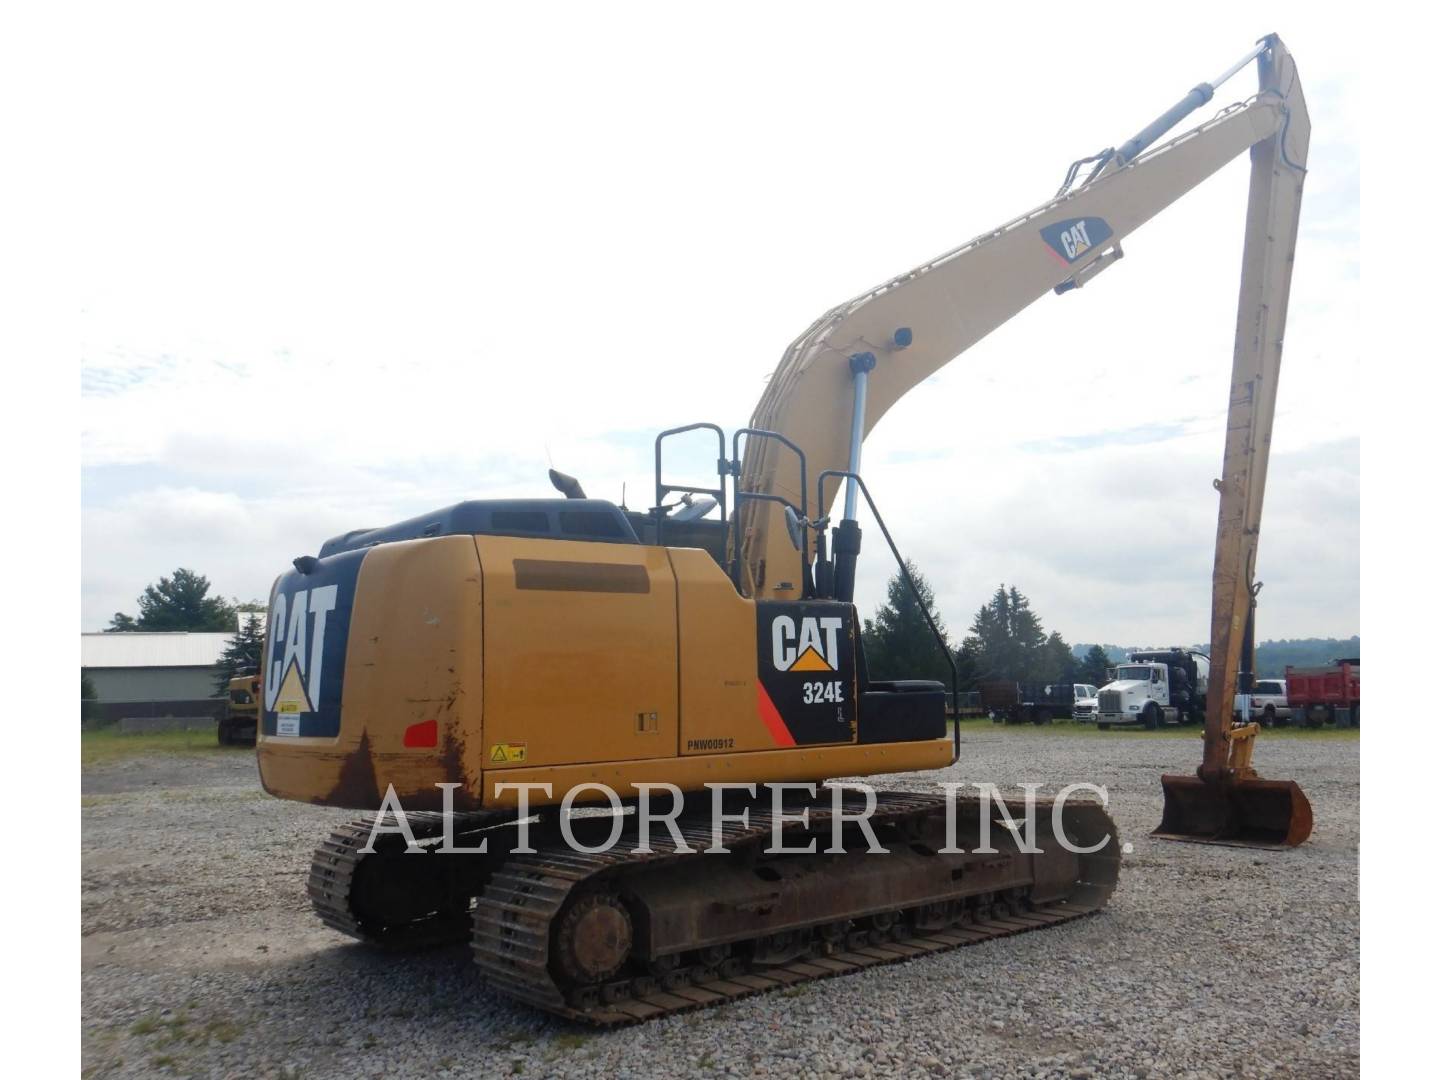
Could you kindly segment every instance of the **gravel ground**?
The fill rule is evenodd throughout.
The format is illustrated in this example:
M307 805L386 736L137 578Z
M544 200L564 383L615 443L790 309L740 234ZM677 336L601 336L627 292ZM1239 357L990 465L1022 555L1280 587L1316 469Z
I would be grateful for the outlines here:
M310 914L303 887L310 850L330 826L352 815L268 799L260 789L252 756L241 751L198 758L157 757L93 767L82 778L82 1049L87 1075L284 1077L797 1075L804 1076L1147 1077L1354 1076L1359 1067L1359 741L1271 738L1258 750L1263 774L1299 780L1315 807L1316 832L1301 849L1276 853L1151 841L1146 834L1160 818L1159 773L1192 769L1199 743L1118 732L1104 738L1015 729L966 732L962 764L944 773L882 778L884 786L924 789L938 781L1090 781L1106 785L1121 838L1133 844L1109 907L1095 918L614 1032L592 1032L510 1003L483 986L462 947L406 957L378 954L325 929Z

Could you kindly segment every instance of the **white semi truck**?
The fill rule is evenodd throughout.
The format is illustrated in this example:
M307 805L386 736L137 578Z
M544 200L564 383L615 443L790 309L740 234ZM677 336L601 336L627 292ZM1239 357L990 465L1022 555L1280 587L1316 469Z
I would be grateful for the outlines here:
M1117 665L1113 679L1099 690L1097 724L1101 731L1117 725L1142 725L1151 731L1163 724L1204 722L1210 662L1208 656L1196 650L1176 647L1164 650L1133 652L1128 661Z

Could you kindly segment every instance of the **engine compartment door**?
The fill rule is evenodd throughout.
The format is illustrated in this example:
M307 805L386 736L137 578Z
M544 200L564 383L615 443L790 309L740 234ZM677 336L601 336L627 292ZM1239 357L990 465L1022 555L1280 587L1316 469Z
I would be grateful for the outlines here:
M484 715L483 746L485 769L608 762L674 756L678 747L678 670L675 578L664 549L631 544L475 536L482 570L484 621Z

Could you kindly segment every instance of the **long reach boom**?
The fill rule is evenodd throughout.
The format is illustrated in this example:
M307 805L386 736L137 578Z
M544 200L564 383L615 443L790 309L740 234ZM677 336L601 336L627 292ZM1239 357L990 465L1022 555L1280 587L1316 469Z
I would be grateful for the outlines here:
M1196 776L1164 776L1165 811L1157 834L1168 838L1279 846L1301 844L1312 828L1311 807L1296 783L1260 780L1251 766L1256 725L1231 722L1242 650L1253 633L1256 558L1310 127L1294 61L1278 36L1270 35L1212 82L1200 84L1129 141L1073 163L1052 201L827 312L787 348L749 423L784 436L793 448L769 438L746 444L740 487L801 503L800 449L812 480L826 470L857 474L863 438L901 396L1048 291L1062 294L1079 288L1121 258L1126 236L1245 151L1251 154L1251 176L1223 467L1212 591L1211 659L1203 762ZM794 535L776 502L752 501L739 508L737 584L757 598L791 599L813 584L776 568L794 565ZM855 563L861 543L852 478L829 564L816 561L822 594L853 602ZM1174 125L1212 100L1216 86L1258 60L1259 92L1166 143L1154 145ZM837 487L819 485L815 524L824 528Z

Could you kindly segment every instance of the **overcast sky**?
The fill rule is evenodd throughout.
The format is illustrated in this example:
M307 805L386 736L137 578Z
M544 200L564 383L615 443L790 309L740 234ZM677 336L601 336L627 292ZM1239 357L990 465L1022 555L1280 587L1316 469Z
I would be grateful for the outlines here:
M1295 53L1314 125L1261 547L1262 639L1359 633L1359 154L1352 41L1319 7L1207 7L1182 23L1166 7L1088 8L1062 20L978 21L970 6L712 8L585 6L509 11L407 7L367 22L344 6L189 23L189 8L95 27L87 50L98 87L82 138L94 173L84 208L82 395L82 629L100 629L153 579L182 565L205 573L226 597L263 598L277 572L339 531L379 525L467 498L548 495L547 465L578 475L591 494L648 506L654 431L698 419L742 425L786 345L826 308L1047 200L1071 160L1121 141L1274 29ZM933 582L944 618L959 632L1000 581L1026 591L1047 625L1073 641L1186 644L1207 639L1210 574L1248 167L1242 158L1125 242L1126 259L1082 291L1041 300L903 399L866 441L864 473L899 543ZM858 602L869 615L892 568L876 536L863 557ZM1254 92L1253 67L1219 90L1215 107Z

